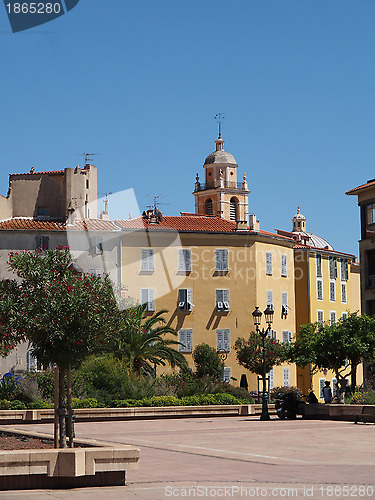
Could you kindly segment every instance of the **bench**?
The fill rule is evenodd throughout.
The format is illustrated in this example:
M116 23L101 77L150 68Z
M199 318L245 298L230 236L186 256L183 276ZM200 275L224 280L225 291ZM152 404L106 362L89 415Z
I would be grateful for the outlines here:
M374 408L371 406L364 406L363 405L362 410L360 415L356 415L354 424L358 424L359 422L366 423L374 423L375 425L375 417Z

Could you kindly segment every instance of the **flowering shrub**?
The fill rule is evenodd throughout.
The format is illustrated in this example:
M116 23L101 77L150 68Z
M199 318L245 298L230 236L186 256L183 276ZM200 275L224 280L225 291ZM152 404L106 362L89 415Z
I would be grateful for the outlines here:
M263 358L262 337L257 332L251 332L247 341L243 338L238 338L235 342L234 346L239 364L243 366L251 372L259 375L263 375ZM281 364L284 358L284 352L283 345L276 339L265 337L266 370L267 374L271 370L273 366Z
M365 380L364 384L360 387L355 387L355 392L351 395L347 397L345 402L349 404L370 405L375 405L375 375L369 380Z

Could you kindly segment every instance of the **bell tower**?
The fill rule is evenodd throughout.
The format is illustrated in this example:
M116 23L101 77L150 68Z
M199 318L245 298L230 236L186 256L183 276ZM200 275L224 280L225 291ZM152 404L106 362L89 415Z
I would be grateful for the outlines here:
M249 192L245 172L241 182L237 182L237 170L238 166L235 159L232 154L224 150L224 141L221 136L221 124L219 120L219 134L218 138L215 142L216 147L214 152L209 155L205 160L203 167L205 172L205 182L201 183L197 173L194 193L195 201L195 214L218 216L225 219L237 222L242 221L248 222L248 198Z

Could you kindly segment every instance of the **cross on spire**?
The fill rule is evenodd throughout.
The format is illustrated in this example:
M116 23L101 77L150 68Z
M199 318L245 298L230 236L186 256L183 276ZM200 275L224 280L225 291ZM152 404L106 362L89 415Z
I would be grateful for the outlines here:
M220 139L221 137L221 126L223 122L221 121L225 118L223 114L221 113L219 113L215 115L215 121L216 119L218 123L219 137Z

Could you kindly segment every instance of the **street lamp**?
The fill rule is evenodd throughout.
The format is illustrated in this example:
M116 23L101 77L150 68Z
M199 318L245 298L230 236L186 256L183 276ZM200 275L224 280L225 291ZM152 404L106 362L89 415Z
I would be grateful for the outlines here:
M261 329L259 328L261 321L262 313L257 306L252 314L255 327L256 327L256 332L261 335L262 339L263 359L263 371L262 380L263 384L262 399L262 412L259 420L271 420L268 411L268 395L266 385L266 362L265 339L271 329L271 325L273 321L273 317L274 311L272 305L268 305L264 312L265 320L268 325L266 329Z

